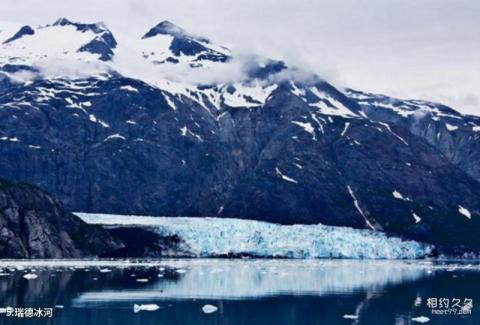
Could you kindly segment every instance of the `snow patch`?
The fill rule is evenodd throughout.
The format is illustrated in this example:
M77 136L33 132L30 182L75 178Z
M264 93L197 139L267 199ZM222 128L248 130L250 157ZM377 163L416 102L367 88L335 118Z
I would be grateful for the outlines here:
M138 89L135 88L131 86L127 85L123 86L121 86L120 89L122 90L131 91L129 92L134 92L138 93L139 92Z
M415 221L415 223L419 223L421 221L421 217L416 214L417 213L412 212L412 215Z
M315 134L315 130L311 124L312 123L306 122L292 121L291 123L299 126L305 130L305 132L309 133L312 135L312 139L316 141L317 140Z
M401 193L396 190L392 192L393 197L397 199L407 201L411 201L411 199L407 197L404 197Z
M458 212L463 215L469 219L471 219L471 212L467 209L459 205L458 207L458 209L459 207Z
M346 122L344 128L341 133L342 138L346 133L350 125L350 122Z
M452 132L457 130L458 128L458 126L455 126L448 123L446 123L445 126L446 127L448 131Z
M127 139L123 136L117 133L118 134L114 134L107 137L102 141L105 142L109 140L116 139L126 140Z
M373 230L375 230L374 226L370 223L362 209L360 207L357 199L354 193L349 185L347 185L347 187L348 191L354 202L354 204L359 213L361 214L369 228L370 228Z
M276 175L286 181L291 182L297 184L298 184L298 180L297 182L296 180L285 175L277 168L274 170L276 171Z

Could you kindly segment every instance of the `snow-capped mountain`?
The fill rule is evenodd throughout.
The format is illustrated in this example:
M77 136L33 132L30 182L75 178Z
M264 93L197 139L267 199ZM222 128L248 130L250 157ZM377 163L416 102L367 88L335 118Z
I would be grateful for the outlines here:
M445 106L424 101L402 100L350 90L340 90L312 73L306 73L281 61L240 56L201 37L194 36L169 22L162 22L134 39L116 35L102 24L81 24L62 19L53 24L37 28L25 27L5 38L0 48L0 168L3 177L36 183L57 195L69 209L77 211L153 215L216 216L254 219L285 224L311 223L372 229L443 245L463 245L470 249L480 249L480 240L476 233L480 223L480 122L478 118L463 115Z

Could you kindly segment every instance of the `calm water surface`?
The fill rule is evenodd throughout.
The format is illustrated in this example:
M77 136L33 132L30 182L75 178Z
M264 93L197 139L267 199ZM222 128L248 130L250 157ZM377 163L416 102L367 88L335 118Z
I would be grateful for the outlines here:
M217 324L420 324L424 320L428 324L480 324L480 266L478 262L385 261L323 260L252 260L197 259L189 260L127 261L0 261L0 324ZM20 308L53 308L53 318L20 318L7 316L5 307ZM207 304L218 308L214 313L205 313L202 309ZM458 315L437 315L432 313L449 309ZM157 309L153 311L134 310L135 304ZM459 307L451 307L459 299ZM472 309L467 305L471 298Z

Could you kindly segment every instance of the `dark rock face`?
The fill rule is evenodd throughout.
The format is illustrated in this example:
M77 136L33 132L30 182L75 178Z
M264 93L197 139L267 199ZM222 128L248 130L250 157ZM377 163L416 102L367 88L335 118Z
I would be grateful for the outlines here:
M33 29L29 26L23 26L17 33L10 38L3 42L5 44L16 40L26 35L32 35L35 33Z
M105 231L99 227L86 224L74 215L64 212L62 205L47 193L30 185L16 184L0 179L0 258L74 258L92 256L107 255L124 247L122 242L113 238Z
M112 236L119 239L123 242L125 247L108 255L108 257L123 258L147 258L170 257L195 257L195 255L191 253L189 247L186 246L182 239L177 236L160 236L154 231L147 228L133 227L110 227L107 230Z

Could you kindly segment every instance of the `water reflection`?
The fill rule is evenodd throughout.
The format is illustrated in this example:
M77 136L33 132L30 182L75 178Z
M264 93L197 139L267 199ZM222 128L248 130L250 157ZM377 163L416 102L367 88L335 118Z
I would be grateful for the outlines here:
M0 261L0 307L56 307L53 319L21 319L9 318L0 313L0 324L139 324L364 324L416 324L411 320L420 316L428 316L431 324L480 324L478 315L480 268L478 264L459 264L424 261L286 260L194 260L132 261L50 261L36 262ZM471 316L433 316L425 302L430 297L455 297L474 299L474 307ZM155 304L159 307L151 310L134 311L134 304ZM216 307L215 313L207 314L202 309L207 303ZM39 277L30 279L23 277L28 273Z
M368 263L354 260L312 260L308 261L288 260L194 260L190 263L183 263L179 262L169 265L177 276L170 274L158 273L165 279L158 282L158 275L153 275L150 279L151 283L142 288L137 288L130 290L108 290L82 293L75 301L75 306L83 305L97 301L180 299L232 299L259 298L268 296L289 295L322 295L332 293L348 293L371 289L375 290L388 285L416 280L423 276L429 276L428 269L397 261L372 261Z

